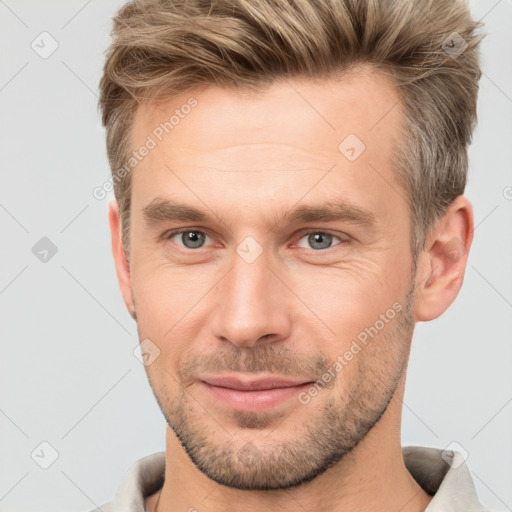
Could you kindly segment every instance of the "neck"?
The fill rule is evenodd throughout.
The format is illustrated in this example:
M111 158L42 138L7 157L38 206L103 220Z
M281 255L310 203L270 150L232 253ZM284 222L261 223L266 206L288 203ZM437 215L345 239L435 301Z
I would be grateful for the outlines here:
M285 512L300 510L339 512L349 510L365 512L387 510L399 510L403 512L423 512L432 498L416 482L407 470L403 459L400 438L401 408L405 379L404 375L386 411L380 420L361 442L347 455L335 465L311 481L289 489L270 491L250 491L234 489L216 483L203 474L191 461L171 429L167 427L166 440L166 459L165 482L163 488L148 499L146 505L147 512L166 512L185 511L216 512L241 509L248 512L258 512L262 510Z

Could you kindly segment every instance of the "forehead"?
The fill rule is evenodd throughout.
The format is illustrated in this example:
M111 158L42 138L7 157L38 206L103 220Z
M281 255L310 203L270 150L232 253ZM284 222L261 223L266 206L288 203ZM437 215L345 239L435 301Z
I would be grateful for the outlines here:
M388 140L390 126L398 124L400 120L400 103L398 91L390 79L378 70L367 65L357 67L351 71L329 79L287 78L278 79L269 86L258 92L241 89L206 85L182 94L162 103L140 103L134 118L132 143L137 145L145 135L153 132L159 124L170 121L173 114L172 127L168 135L177 143L186 142L197 149L210 150L223 148L232 141L238 144L253 144L275 140L282 145L289 143L295 146L300 139L306 151L313 142L315 150L332 150L332 143L352 132L362 139L371 139L374 145L378 139ZM197 103L194 107L190 107L192 97Z
M369 67L360 67L337 78L323 79L290 78L277 80L270 87L258 92L208 85L177 96L165 102L140 105L134 118L131 144L134 151L152 140L152 148L133 171L133 189L142 207L164 190L170 196L179 188L187 187L193 191L213 197L217 191L236 190L241 200L264 200L266 195L297 185L301 188L310 186L331 168L336 169L322 185L314 187L313 195L330 194L330 187L344 186L347 194L366 196L382 194L385 181L397 189L393 168L393 148L400 136L402 116L398 91L386 76Z

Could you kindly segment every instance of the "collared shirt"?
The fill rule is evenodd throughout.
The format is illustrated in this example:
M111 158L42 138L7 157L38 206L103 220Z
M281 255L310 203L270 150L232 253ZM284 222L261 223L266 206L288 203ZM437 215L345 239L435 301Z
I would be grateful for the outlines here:
M461 453L456 451L443 450L427 447L410 446L402 448L406 468L420 486L429 494L434 496L424 512L488 512L479 502L469 470ZM165 452L161 451L142 458L132 465L126 473L113 501L105 504L93 512L145 512L145 499L160 489L164 483L165 465Z

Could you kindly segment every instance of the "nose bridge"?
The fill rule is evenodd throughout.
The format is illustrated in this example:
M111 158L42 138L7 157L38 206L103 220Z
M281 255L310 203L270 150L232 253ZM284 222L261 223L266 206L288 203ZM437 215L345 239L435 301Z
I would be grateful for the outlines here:
M251 346L259 343L264 336L266 340L277 340L287 336L289 327L282 286L269 268L271 263L270 259L261 249L257 255L249 240L247 246L242 242L233 255L231 269L220 284L218 292L218 304L216 320L214 324L215 334L218 338L226 340L240 346Z

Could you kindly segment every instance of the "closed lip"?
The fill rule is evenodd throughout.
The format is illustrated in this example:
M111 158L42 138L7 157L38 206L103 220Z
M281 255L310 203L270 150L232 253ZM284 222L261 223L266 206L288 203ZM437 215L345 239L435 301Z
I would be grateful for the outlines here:
M242 391L253 391L292 387L304 385L312 382L311 380L303 379L293 379L277 376L273 376L258 378L246 378L239 376L213 376L201 378L201 381L209 385Z

